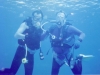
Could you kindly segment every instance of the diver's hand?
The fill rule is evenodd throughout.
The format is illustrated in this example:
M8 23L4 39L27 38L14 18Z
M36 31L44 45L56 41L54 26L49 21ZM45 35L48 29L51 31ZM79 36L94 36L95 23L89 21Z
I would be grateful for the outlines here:
M74 48L77 49L80 47L80 43L82 43L78 40L77 39L74 45Z

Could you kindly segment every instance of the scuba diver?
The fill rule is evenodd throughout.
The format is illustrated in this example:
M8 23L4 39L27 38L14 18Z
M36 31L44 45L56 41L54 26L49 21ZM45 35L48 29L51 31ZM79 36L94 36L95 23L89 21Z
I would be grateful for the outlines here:
M23 75L32 75L34 64L34 54L39 48L40 50L40 58L42 61L44 57L42 53L40 45L40 41L44 40L46 37L46 32L44 32L41 28L43 18L43 14L41 10L39 9L40 10L36 10L32 13L32 17L28 17L28 18L24 20L16 32L14 36L18 39L18 44L19 44L18 46L14 57L10 68L5 68L4 70L0 70L0 75L16 75L17 72L22 62L24 64L25 72L25 74Z
M60 11L56 13L56 20L54 21L50 21L50 22L55 24L53 25L51 25L48 31L50 35L50 40L53 51L53 59L52 66L51 75L58 75L59 73L59 71L61 67L64 63L68 63L68 64L74 75L81 75L82 73L82 60L81 56L75 58L75 59L73 58L74 54L74 49L78 49L80 46L80 42L81 44L83 40L85 36L85 35L82 31L77 28L73 26L68 22L67 22L66 18L66 14L62 11ZM74 64L72 63L74 60ZM79 38L76 38L77 37Z

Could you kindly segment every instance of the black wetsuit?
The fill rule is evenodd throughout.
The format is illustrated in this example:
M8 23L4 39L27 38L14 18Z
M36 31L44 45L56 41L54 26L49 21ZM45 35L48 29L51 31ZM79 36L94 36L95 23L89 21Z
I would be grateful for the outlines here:
M15 75L17 72L22 62L22 60L25 56L25 52L26 52L25 48L25 44L26 44L28 48L32 50L36 50L40 48L40 43L42 31L41 29L36 29L32 24L31 18L29 18L23 21L26 22L29 27L29 29L25 30L26 31L22 34L27 34L27 33L29 34L25 37L25 41L24 41L20 39L18 39L18 41L19 45L17 49L14 57L11 65L10 69L5 69L4 71L0 71L0 75ZM34 64L34 54L31 54L28 50L27 55L26 59L27 58L28 59L28 63L25 63L24 66L25 71L25 75L32 75Z

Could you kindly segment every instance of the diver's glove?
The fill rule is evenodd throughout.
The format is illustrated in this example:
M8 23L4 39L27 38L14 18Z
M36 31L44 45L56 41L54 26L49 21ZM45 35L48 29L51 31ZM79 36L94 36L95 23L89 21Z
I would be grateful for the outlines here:
M80 43L82 43L78 40L77 39L74 45L74 48L77 49L80 47Z

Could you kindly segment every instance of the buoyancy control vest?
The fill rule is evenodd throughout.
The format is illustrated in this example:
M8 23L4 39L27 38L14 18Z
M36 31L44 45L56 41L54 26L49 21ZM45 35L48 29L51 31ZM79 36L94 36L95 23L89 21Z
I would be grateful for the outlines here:
M54 47L63 46L72 47L75 41L75 37L74 34L70 34L68 31L68 29L71 24L68 22L66 22L65 25L60 28L59 29L57 25L52 25L49 30L50 33L55 36L55 38L51 38L53 37L51 35L50 38L51 46Z
M38 29L34 26L33 26L32 22L32 18L30 16L29 18L23 21L23 22L27 22L26 23L29 28L24 31L23 34L29 34L25 36L25 40L23 41L22 39L18 39L19 46L20 45L22 45L26 44L28 48L30 48L32 50L39 49L40 47L40 43L42 31L41 27L40 29Z

